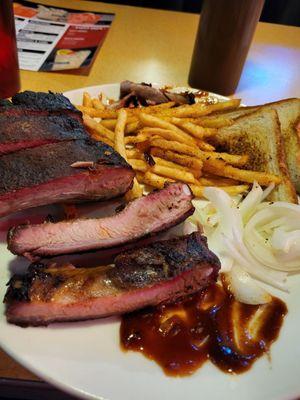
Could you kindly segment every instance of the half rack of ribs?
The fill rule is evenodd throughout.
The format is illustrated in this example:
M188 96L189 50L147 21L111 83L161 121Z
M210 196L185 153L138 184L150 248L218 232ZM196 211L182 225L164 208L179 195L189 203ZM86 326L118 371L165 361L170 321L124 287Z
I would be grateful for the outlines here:
M0 217L16 211L36 206L66 201L80 201L109 199L123 194L131 187L134 174L132 169L121 156L110 147L101 142L97 142L91 139L83 126L81 113L74 107L66 97L60 94L27 91L13 96L12 101L0 101ZM71 167L75 162L78 168Z
M23 326L31 326L46 325L52 322L73 321L93 319L129 312L148 306L153 306L163 302L170 302L200 290L216 280L220 266L217 256L208 249L206 239L197 232L183 237L157 242L144 247L119 254L114 261L114 265L92 268L76 268L70 264L59 266L55 265L32 264L26 275L16 275L11 278L5 298L7 306L6 314L8 322Z

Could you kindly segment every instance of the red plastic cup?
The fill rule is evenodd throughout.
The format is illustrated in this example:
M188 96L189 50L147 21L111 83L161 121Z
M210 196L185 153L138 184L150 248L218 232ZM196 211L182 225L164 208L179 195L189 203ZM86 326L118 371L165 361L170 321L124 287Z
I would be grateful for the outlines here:
M12 0L0 0L0 98L7 98L12 96L19 91L20 87L19 68L16 41L15 27Z

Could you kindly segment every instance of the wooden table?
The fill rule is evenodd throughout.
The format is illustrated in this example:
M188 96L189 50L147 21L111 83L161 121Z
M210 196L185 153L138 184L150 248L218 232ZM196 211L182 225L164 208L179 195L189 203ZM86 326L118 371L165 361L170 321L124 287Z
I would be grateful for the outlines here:
M56 73L41 73L21 71L22 90L28 89L43 91L51 90L60 92L81 87L120 81L125 79L181 85L186 85L198 21L198 15L123 6L110 5L97 2L58 0L42 0L38 3L56 5L62 7L74 8L83 10L113 12L116 16L109 33L88 77ZM242 98L244 103L251 105L300 95L300 28L263 23L259 23L237 91L235 95ZM66 399L70 397L56 391L15 362L0 350L0 397L28 399Z

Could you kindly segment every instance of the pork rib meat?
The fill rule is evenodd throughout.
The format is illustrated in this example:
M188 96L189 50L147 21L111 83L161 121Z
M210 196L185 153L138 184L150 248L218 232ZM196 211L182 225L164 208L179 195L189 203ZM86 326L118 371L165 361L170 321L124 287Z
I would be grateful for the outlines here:
M148 306L152 306L165 302L170 302L200 290L216 280L220 266L217 256L208 249L206 239L198 233L193 233L188 236L154 243L145 247L118 255L115 260L115 266L88 268L76 268L70 264L59 267L55 266L46 267L42 264L33 264L26 275L16 275L11 278L5 298L7 305L6 315L8 322L23 326L33 326L46 325L52 322L71 321L94 319L133 311Z
M89 137L81 122L67 114L57 115L46 115L42 114L32 115L24 114L17 115L0 112L0 155L17 151L21 149L35 147L45 144L71 140L85 139Z
M128 204L123 210L112 217L70 220L53 223L47 223L32 225L22 225L11 228L8 234L8 247L14 254L23 255L32 260L45 256L51 256L112 247L131 242L145 236L155 234L181 222L194 212L194 208L192 204L192 194L188 185L181 183L173 183L159 191L155 191L147 196L137 199Z
M73 140L75 141L60 142L22 150L16 152L0 156L0 217L24 209L42 205L70 201L104 200L113 198L122 195L131 187L134 176L134 172L122 157L109 146L103 143L90 140ZM73 168L72 164L77 163L78 168Z

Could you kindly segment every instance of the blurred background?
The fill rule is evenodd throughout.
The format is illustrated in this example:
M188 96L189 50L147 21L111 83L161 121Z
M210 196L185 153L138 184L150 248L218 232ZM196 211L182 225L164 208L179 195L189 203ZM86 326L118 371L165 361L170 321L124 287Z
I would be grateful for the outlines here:
M300 0L266 0L260 20L260 21L274 23L289 25L300 26ZM168 10L196 13L200 13L203 1L204 0L166 0L168 1L154 0L106 0L105 3L121 4L135 6L154 8Z

